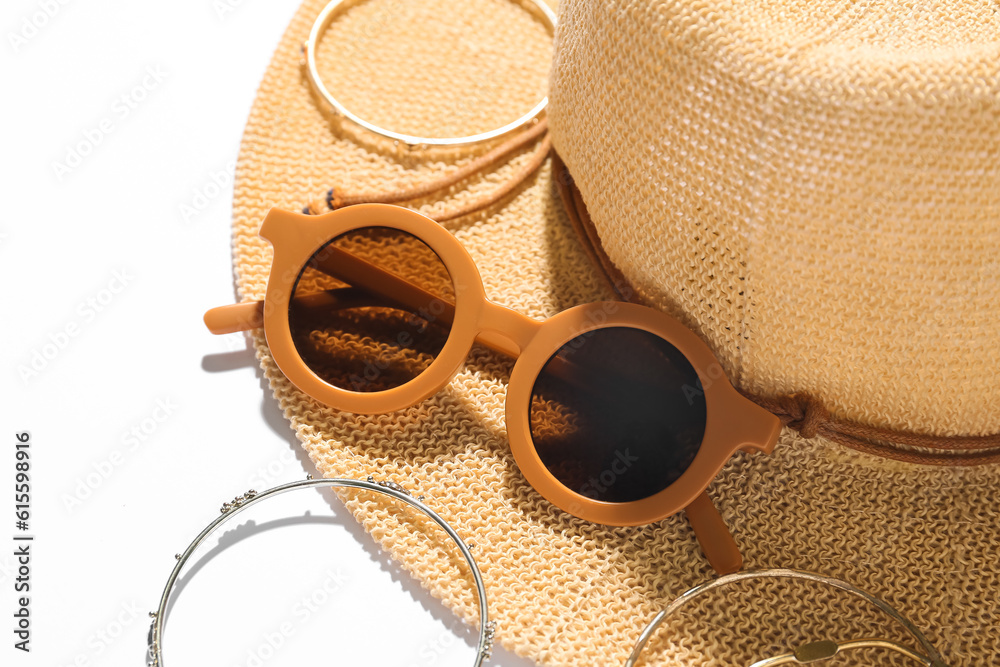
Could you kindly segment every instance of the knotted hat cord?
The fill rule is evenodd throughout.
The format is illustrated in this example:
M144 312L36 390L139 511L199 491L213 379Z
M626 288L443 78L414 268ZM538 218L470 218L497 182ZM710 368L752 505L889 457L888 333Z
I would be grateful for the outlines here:
M805 393L765 397L740 389L744 396L777 416L783 424L797 431L805 438L821 437L858 451L904 462L941 466L974 466L1000 463L1000 433L977 436L937 436L870 426L831 415L820 400ZM382 192L347 193L336 187L329 188L327 194L304 207L303 213L315 215L360 203L398 203L411 201L441 192L498 163L512 153L541 138L527 160L491 192L465 204L444 209L433 216L442 222L478 212L503 200L540 168L551 151L551 141L546 118L541 118L528 129L505 141L481 156L439 177L417 186ZM590 259L613 291L623 300L649 306L605 253L578 189L572 187L572 177L557 155L553 152L553 172L569 217Z
M519 168L498 187L489 193L460 206L454 206L433 215L439 223L480 211L503 199L542 166L551 148L547 119L543 118L536 121L531 127L500 144L488 152L463 166L418 186L382 192L353 193L348 195L336 187L330 188L324 198L313 201L303 209L303 213L313 215L360 203L396 203L415 200L444 190L476 174L484 171L511 153L527 145L541 136L541 140L531 154L527 162Z

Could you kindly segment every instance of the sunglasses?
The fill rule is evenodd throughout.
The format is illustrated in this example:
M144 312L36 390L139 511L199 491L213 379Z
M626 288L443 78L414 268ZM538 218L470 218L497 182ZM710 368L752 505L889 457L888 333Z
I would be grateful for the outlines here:
M214 308L205 314L205 324L216 335L263 327L273 361L296 387L333 409L377 415L411 407L438 392L453 378L477 343L515 360L506 395L506 423L512 454L525 479L548 500L566 512L595 523L626 526L654 523L685 509L710 564L719 572L735 571L743 564L737 546L705 490L730 457L740 450L771 453L781 428L778 418L739 394L726 378L716 357L697 335L669 315L641 305L611 301L576 306L540 322L489 300L473 259L453 235L431 219L409 209L385 204L358 204L315 217L272 208L258 232L273 245L273 260L264 300Z

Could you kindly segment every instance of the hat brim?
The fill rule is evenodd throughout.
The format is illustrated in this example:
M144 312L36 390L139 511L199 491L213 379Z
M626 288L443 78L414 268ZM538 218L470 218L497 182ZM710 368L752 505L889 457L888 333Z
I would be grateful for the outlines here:
M275 365L261 331L253 339L265 376L305 451L325 476L364 478L369 475L402 483L419 493L468 540L473 542L498 626L497 638L504 646L546 665L622 664L649 618L673 596L712 576L690 528L680 515L648 526L619 528L587 523L552 506L528 485L516 466L507 443L503 404L511 362L477 346L448 388L417 406L386 416L347 414L323 406L294 387ZM955 590L971 591L973 603L983 605L1000 584L1000 561L977 555L973 570L957 567L973 554L995 553L1000 533L1000 514L992 511L1000 478L996 470L926 470L865 457L821 441L804 441L787 431L771 457L737 455L709 490L741 545L748 566L779 566L821 571L850 581L901 604L934 637L981 635L980 614L992 612L927 602L945 599ZM297 11L266 72L246 126L238 161L233 208L233 257L239 294L246 299L263 298L272 250L256 233L270 207L298 210L334 185L372 190L417 183L469 158L476 150L427 155L402 154L340 128L319 108L300 67L300 47L324 2L309 0ZM613 296L600 280L563 209L552 165L546 165L505 200L489 210L446 224L476 260L489 298L532 317L545 318L573 305ZM354 503L357 517L408 570L463 619L472 620L477 610L461 573L420 535ZM713 655L729 655L723 641L708 640L716 620L708 616L692 622L694 632L706 632L698 649L671 649L692 664L708 664ZM521 155L493 172L471 180L450 201L481 195L518 167ZM505 42L526 43L498 4L497 30L477 37L482 53ZM526 101L535 95L513 72L500 80ZM440 202L426 199L412 204L432 217ZM417 39L409 25L383 39ZM872 630L879 621L859 619L850 628ZM448 73L428 72L429 82L440 84ZM437 19L456 29L446 11Z

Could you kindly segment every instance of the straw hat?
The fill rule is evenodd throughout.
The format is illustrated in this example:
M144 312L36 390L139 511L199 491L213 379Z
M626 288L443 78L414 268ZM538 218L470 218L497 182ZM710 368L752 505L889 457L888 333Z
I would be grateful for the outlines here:
M524 8L506 0L371 0L356 4L333 22L316 52L323 79L349 109L388 128L432 136L471 134L503 125L530 109L550 88L553 141L579 187L601 247L618 270L651 302L679 317L714 348L737 386L764 395L809 391L838 416L869 425L942 435L975 435L1000 431L999 338L1000 156L999 12L955 3L950 8L862 11L831 1L797 8L741 10L713 2L683 7L657 3L566 2L556 42ZM683 516L632 529L579 521L543 500L522 478L507 447L503 404L511 363L478 346L446 390L411 409L377 417L336 412L301 393L276 368L260 330L253 337L265 375L307 453L325 475L362 478L372 473L416 488L476 549L502 645L546 665L621 665L648 619L674 596L712 575ZM924 467L876 457L786 429L772 456L737 456L709 489L742 548L747 566L806 568L850 581L888 600L915 621L952 664L979 665L1000 653L1000 558L1000 467ZM417 185L469 160L484 148L408 151L335 121L323 111L302 70L300 49L325 0L306 0L289 26L262 81L241 145L234 196L234 261L240 298L261 299L265 290L272 249L256 232L270 207L299 210L332 187L369 191ZM613 297L569 220L549 163L497 206L445 223L476 261L492 300L542 319L578 303ZM708 601L647 650L684 659L684 664L744 664L797 635L886 635L891 625L822 589L782 593L768 584L748 598ZM465 619L477 613L468 586L437 553L405 528L359 511L359 518L412 573ZM465 182L445 199L418 200L411 205L427 214L487 194L531 157L529 146L504 165Z

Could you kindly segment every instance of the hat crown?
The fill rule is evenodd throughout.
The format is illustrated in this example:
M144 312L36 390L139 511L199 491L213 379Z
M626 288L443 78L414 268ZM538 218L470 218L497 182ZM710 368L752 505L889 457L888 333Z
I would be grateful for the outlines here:
M994 379L1000 359L1000 263L1000 12L985 3L951 2L920 9L895 3L861 8L854 3L826 0L818 3L562 3L550 87L550 118L554 145L573 174L608 256L646 298L685 321L711 344L737 385L760 394L812 393L839 416L874 425L947 435L995 432L1000 424L1000 389Z

